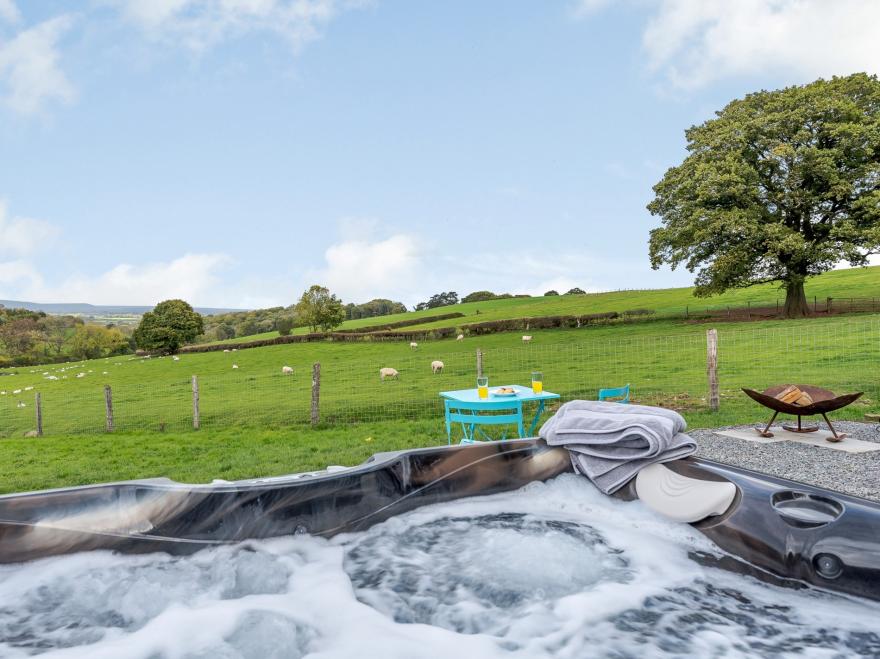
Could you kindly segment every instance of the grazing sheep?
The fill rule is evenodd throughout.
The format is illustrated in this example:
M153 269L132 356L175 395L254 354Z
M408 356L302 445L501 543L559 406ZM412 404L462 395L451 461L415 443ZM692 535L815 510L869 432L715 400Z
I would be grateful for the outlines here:
M85 372L81 372L76 375L77 378L81 378L86 376L86 374Z
M293 374L294 370L292 367L287 366L283 366L282 369L282 373L286 375Z
M233 369L237 369L239 368L237 364L233 364L232 367Z
M26 386L25 388L24 386L24 391L29 391L34 389L34 387L32 386Z
M414 341L409 344L411 349L416 349L418 346L418 344Z
M528 343L531 342L532 338L532 336L530 335L524 335L522 336L522 340L524 343Z
M237 349L232 349L231 352L237 352Z
M22 408L26 407L26 404L24 402L20 401L17 404L17 408Z
M399 374L396 369L392 368L384 367L386 368L380 368L379 372L380 376L380 380L385 381L386 377L390 378L399 379Z
M224 349L223 351L224 353L228 353L231 351L228 349Z
M441 373L444 367L444 363L440 360L436 360L431 362L432 373L436 374Z
M17 394L21 393L22 390L21 389L20 389L13 390L12 394Z
M464 339L464 335L463 334L459 334L456 338L457 341L461 341Z
M175 355L171 357L173 361L178 361L180 360L179 356Z

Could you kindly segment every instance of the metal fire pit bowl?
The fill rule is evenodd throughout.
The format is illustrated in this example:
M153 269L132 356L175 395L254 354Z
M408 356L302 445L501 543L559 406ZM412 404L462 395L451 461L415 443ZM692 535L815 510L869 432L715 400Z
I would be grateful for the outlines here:
M761 393L744 387L743 391L754 400L773 411L773 415L764 430L756 429L762 437L773 437L769 429L779 413L789 414L797 417L797 426L789 425L783 425L784 429L795 432L812 432L818 430L818 425L803 427L801 423L801 417L820 414L827 424L832 434L826 441L833 442L841 441L846 435L837 433L828 418L827 413L840 409L850 404L863 395L863 392L848 394L837 396L832 392L826 389L810 385L799 384L795 386L810 395L814 402L806 406L798 406L780 401L775 396L791 385L785 384L768 388Z

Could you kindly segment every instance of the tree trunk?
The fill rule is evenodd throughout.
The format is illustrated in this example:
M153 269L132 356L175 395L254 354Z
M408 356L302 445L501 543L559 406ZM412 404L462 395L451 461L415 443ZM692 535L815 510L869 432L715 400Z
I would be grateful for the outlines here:
M784 306L784 316L787 318L799 318L809 316L809 309L804 290L804 283L802 279L790 281L786 284L786 296Z

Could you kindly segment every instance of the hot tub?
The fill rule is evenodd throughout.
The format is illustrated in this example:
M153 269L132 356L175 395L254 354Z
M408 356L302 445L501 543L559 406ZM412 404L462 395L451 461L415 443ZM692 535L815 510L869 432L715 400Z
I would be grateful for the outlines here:
M379 454L355 468L274 478L194 486L153 479L0 497L0 589L0 656L14 656L63 649L63 656L306 656L314 651L326 656L596 656L785 654L812 647L832 655L880 655L876 624L880 594L880 508L871 502L690 457L670 465L686 476L734 483L737 497L726 511L691 525L668 522L635 500L634 486L607 498L571 470L567 453L535 439Z

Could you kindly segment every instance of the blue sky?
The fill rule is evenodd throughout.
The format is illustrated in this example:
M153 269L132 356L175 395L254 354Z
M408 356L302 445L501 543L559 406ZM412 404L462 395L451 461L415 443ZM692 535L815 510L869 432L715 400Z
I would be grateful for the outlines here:
M658 223L645 210L654 183L684 156L684 130L747 91L807 82L821 76L880 70L880 3L870 0L703 0L448 0L440 3L400 0L0 0L0 298L145 305L176 296L202 306L251 307L292 303L309 283L324 283L349 302L387 296L412 304L440 290L541 293L550 288L599 290L689 285L690 272L651 271L647 256L648 231Z

